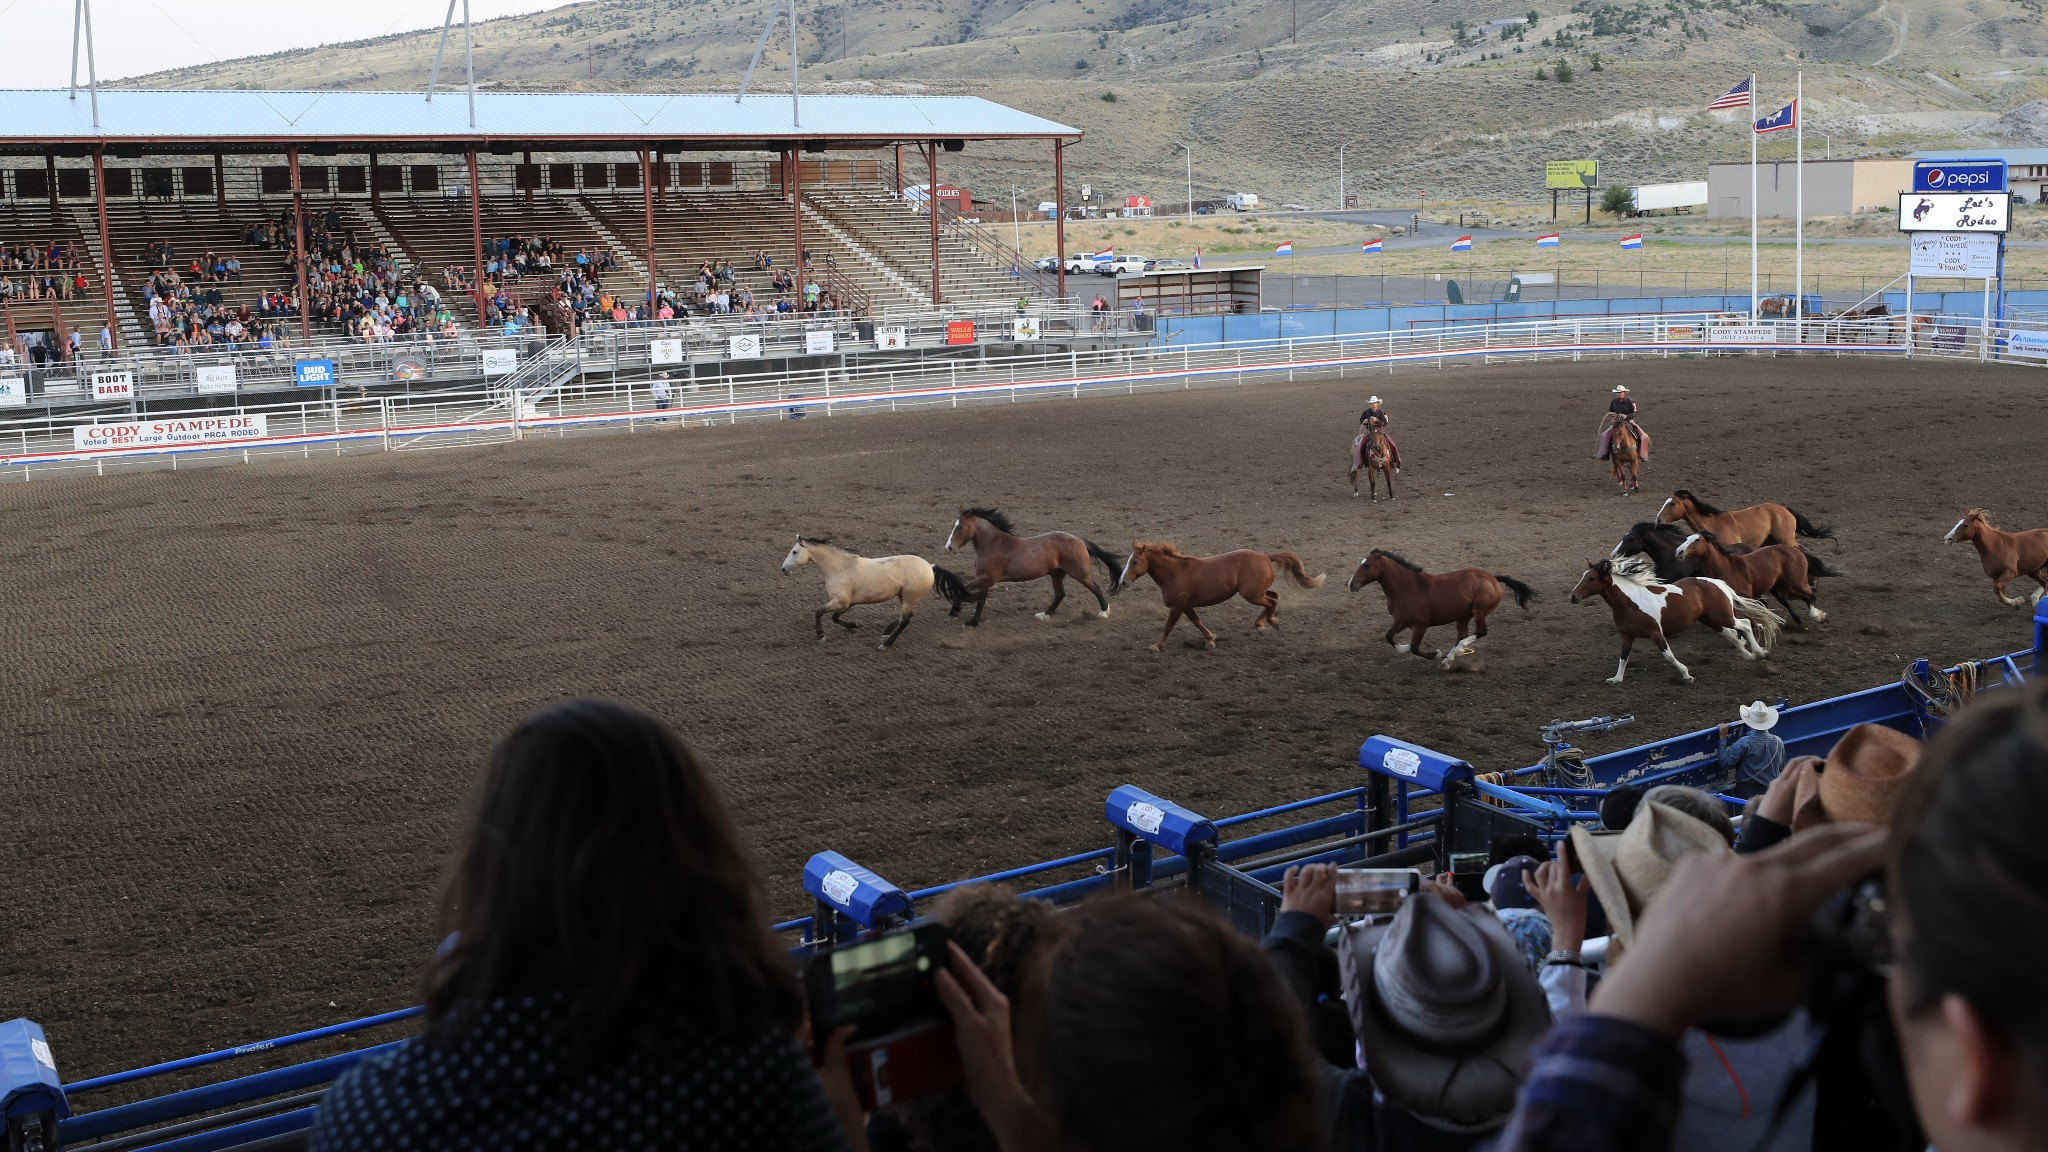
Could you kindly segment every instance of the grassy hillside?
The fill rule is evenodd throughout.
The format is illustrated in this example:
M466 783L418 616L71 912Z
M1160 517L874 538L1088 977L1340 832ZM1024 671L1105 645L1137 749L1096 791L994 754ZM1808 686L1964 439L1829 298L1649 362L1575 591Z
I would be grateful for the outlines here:
M1273 201L1334 206L1337 145L1345 143L1351 191L1367 204L1412 202L1418 194L1535 198L1545 157L1598 156L1609 183L1701 178L1705 161L1745 154L1739 118L1703 113L1704 104L1755 67L1767 102L1790 99L1793 69L1805 68L1812 146L1852 154L2048 138L2048 23L2041 0L1835 0L1798 5L1767 0L1349 0L836 0L804 6L798 43L807 91L941 91L983 95L1085 128L1089 138L1069 157L1072 181L1178 200L1185 171L1177 140L1193 145L1197 195L1249 189ZM764 0L588 0L559 10L478 25L476 58L481 82L519 88L726 90L736 85L768 9ZM416 33L180 70L133 81L158 86L401 88L424 85L435 34ZM1016 182L1041 195L1050 169L1041 149L977 145L948 168L993 200ZM787 35L778 33L756 85L786 85Z

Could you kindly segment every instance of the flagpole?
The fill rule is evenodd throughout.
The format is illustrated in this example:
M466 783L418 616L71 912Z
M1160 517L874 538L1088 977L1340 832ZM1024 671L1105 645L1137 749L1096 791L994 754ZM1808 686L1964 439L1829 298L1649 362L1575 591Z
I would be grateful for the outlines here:
M1795 132L1795 196L1796 200L1795 243L1795 318L1803 321L1804 286L1803 277L1803 232L1804 212L1803 189L1803 69L1797 73L1794 108Z
M1758 265L1758 223L1759 211L1758 200L1756 112L1757 108L1757 75L1753 72L1750 79L1749 94L1749 115L1751 151L1750 164L1750 200L1752 209L1750 254L1751 258L1751 318L1754 323L1759 314Z

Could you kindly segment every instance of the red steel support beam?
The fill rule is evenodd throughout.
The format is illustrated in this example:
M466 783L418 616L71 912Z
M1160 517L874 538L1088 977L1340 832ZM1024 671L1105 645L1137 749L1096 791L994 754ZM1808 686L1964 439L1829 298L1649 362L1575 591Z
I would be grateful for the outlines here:
M120 337L118 326L113 323L115 318L111 268L113 255L110 244L107 217L104 172L104 146L96 146L94 150L94 174L95 196L98 219L98 235L102 264L100 275L103 285L106 314L106 326L118 349Z
M926 145L929 177L926 202L930 223L930 250L933 306L941 305L939 238L938 194L939 183L937 166L938 141L931 141Z
M482 274L484 264L481 224L480 193L478 179L478 165L475 149L471 148L465 153L469 183L469 195L472 219L472 231L474 263L473 296L480 332L485 326L485 301Z
M805 268L801 210L801 159L797 149L793 146L789 153L789 188L792 216L792 239L795 255L794 269L797 280L797 292L796 307L801 308L804 302L805 287L809 279L809 271Z
M310 301L306 245L306 230L303 215L299 153L295 146L288 149L289 172L293 205L299 313L302 339L310 339Z
M650 320L654 318L660 306L656 294L658 286L658 259L655 249L655 239L653 209L652 167L648 149L642 147L640 154L642 172L644 231L648 275L647 306Z
M1067 204L1065 193L1063 162L1064 141L1055 138L1053 144L1055 176L1055 257L1057 261L1057 291L1061 301L1066 301L1066 247L1064 239L1064 225L1067 213Z

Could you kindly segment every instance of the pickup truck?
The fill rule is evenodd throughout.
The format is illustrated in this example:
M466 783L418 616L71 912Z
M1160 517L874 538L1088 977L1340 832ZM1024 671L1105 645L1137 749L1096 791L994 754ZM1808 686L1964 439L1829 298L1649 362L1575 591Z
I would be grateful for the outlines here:
M1100 275L1113 276L1125 274L1141 273L1147 270L1149 259L1141 255L1127 254L1119 254L1106 260L1095 262L1095 269Z
M1065 270L1067 274L1072 275L1097 270L1097 263L1093 253L1082 252L1069 254L1065 259Z

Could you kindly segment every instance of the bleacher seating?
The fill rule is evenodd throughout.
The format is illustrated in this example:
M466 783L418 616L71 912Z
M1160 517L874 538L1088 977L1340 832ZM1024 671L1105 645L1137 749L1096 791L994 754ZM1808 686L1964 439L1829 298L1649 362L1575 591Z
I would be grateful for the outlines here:
M36 246L46 249L54 241L78 253L84 265L65 273L74 277L82 273L88 281L85 288L68 299L59 300L14 298L5 304L17 332L53 329L53 315L61 317L66 330L79 332L87 348L96 348L99 331L107 319L102 273L92 258L92 249L71 214L62 208L53 212L46 202L0 202L0 247ZM0 270L0 276L24 287L31 277L58 275L57 271Z
M931 286L930 221L924 214L907 210L903 203L878 187L826 187L805 190L805 198L816 210L859 239L862 244L916 285L929 302ZM941 300L959 302L1012 301L1027 291L985 247L967 243L943 226L939 237Z
M475 240L467 197L384 199L375 214L425 281L442 290L444 302L471 324L477 320L473 303L466 294L449 292L443 282L443 273L450 265L468 270L475 266ZM506 236L539 237L558 242L571 258L581 249L596 254L609 248L634 261L639 259L632 240L621 234L622 247L615 248L562 197L536 196L530 205L521 196L483 196L480 201L483 236L487 239ZM623 259L617 271L603 275L604 290L627 300L643 300L646 289L644 270ZM530 275L504 285L507 294L522 303L532 303L546 296L555 281L550 277Z
M772 272L752 269L755 253L767 252L776 268L788 270L794 258L789 207L773 190L670 191L654 202L655 236L659 279L671 289L688 289L703 261L730 261L736 270L735 285L751 290L759 303L773 301ZM901 306L918 302L822 229L807 227L803 240L821 284L828 283L827 268L836 271L864 297L885 306ZM645 240L644 203L638 198L585 197L584 204L637 253L644 256Z

